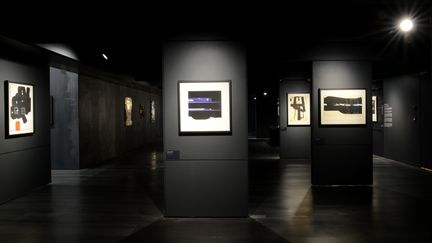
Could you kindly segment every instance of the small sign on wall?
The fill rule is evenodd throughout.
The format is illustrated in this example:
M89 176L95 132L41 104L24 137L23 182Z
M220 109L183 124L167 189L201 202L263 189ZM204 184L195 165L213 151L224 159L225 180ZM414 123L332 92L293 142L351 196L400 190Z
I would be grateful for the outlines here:
M5 93L5 122L6 132L5 134L6 138L18 137L23 136L28 136L34 134L34 85L30 84L9 81L5 81L4 85Z

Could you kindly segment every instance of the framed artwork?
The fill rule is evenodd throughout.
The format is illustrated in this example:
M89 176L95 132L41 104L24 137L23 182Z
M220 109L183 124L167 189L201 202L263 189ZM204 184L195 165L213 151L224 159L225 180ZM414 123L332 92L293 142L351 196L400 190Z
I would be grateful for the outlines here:
M179 116L179 135L228 135L232 134L231 125L231 81L178 81L178 102L179 108L178 112Z
M144 107L141 103L139 106L139 114L140 118L144 118L144 114L145 116L144 111Z
M288 106L287 113L287 126L305 126L310 125L310 94L308 93L290 93L292 94L287 94L287 103L288 101L287 108Z
M156 114L155 101L153 100L151 100L151 121L154 122L155 122L156 118Z
M320 125L366 125L366 89L319 89L320 115Z
M6 127L5 137L8 138L24 136L28 136L34 134L34 85L30 84L9 81L5 81L4 85L5 95L5 129Z
M377 96L372 96L372 121L374 122L378 122L377 109Z
M125 125L128 126L132 126L133 122L132 121L132 107L133 103L132 102L132 98L130 97L125 97Z

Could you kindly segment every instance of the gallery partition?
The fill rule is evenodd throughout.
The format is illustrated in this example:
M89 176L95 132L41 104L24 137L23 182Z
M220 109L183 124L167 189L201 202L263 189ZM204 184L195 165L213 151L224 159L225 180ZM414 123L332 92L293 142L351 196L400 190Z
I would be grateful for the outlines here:
M164 47L163 74L163 111L165 178L165 216L200 217L243 217L248 215L248 173L247 158L248 154L247 143L247 96L245 52L237 43L226 41L203 41L181 40L167 42Z
M313 65L312 100L312 185L372 185L372 129L371 96L372 76L370 63L359 61L315 61Z

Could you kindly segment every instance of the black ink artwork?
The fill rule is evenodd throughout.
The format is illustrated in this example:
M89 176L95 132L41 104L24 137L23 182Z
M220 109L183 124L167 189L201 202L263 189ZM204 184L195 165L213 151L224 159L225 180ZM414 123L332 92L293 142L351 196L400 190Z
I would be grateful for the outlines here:
M16 119L22 119L24 124L28 121L26 116L31 110L30 88L27 88L27 90L22 86L18 86L18 92L12 97L11 112L11 118L15 120Z
M304 114L306 110L305 106L305 102L304 97L300 96L294 96L291 101L291 102L290 106L295 110L294 117L294 119L298 120L302 120L304 118Z
M357 98L345 98L330 96L324 98L324 111L338 111L344 114L362 114L362 99L361 97Z
M211 117L216 118L221 117L221 91L188 91L188 102L189 106L188 108L189 116L197 120L209 119Z

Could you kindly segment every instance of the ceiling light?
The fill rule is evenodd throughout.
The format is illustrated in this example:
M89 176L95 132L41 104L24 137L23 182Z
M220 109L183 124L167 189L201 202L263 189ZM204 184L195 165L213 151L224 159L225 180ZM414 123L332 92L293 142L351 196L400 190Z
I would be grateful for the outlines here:
M269 93L265 92L263 94L264 96L268 96L266 95Z
M400 22L399 27L403 32L408 32L412 30L414 26L414 25L412 20L407 18L408 19L404 19Z
M102 54L103 58L106 60L108 60L107 54L106 56L103 52Z

